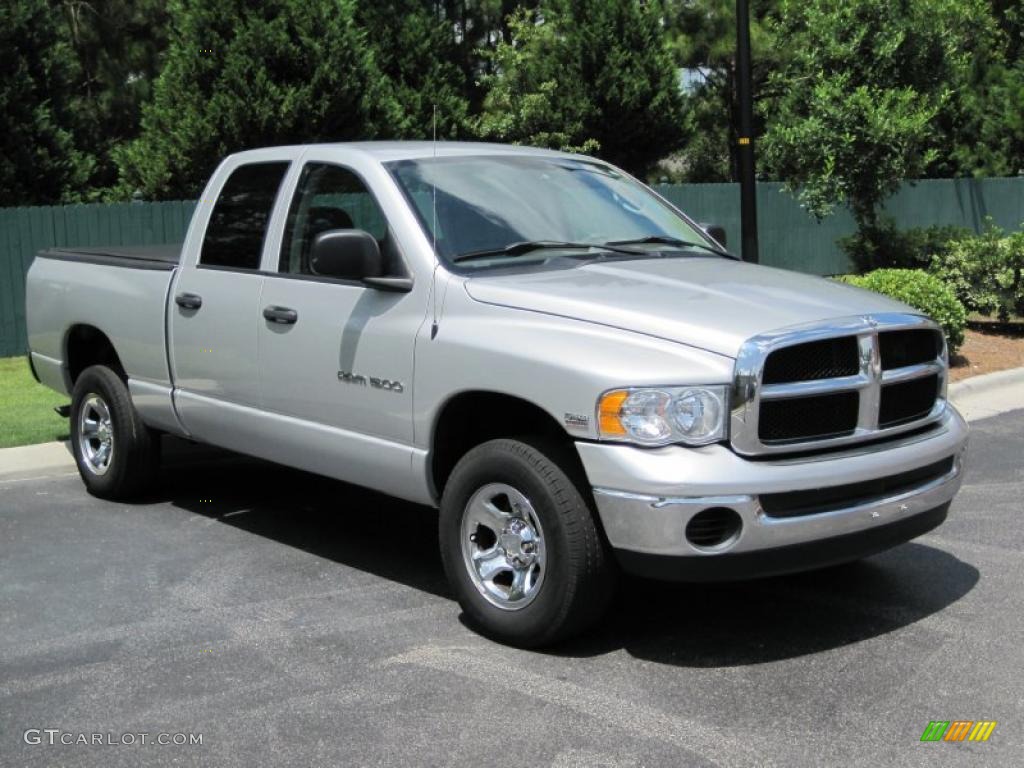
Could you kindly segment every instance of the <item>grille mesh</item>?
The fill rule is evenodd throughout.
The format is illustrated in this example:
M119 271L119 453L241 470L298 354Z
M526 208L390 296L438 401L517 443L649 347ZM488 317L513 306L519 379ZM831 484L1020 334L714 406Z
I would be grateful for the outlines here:
M788 383L856 375L859 370L858 344L855 335L811 342L777 350L769 355L765 363L762 380L764 384Z
M759 438L766 443L800 439L818 439L852 434L857 424L859 404L859 395L855 390L832 394L792 399L763 401L760 408L759 425Z
M932 410L938 391L938 377L933 375L923 378L887 385L882 388L879 416L879 426L883 428L897 425L925 417Z
M879 345L882 369L889 370L934 361L941 354L941 334L933 330L912 329L879 333Z

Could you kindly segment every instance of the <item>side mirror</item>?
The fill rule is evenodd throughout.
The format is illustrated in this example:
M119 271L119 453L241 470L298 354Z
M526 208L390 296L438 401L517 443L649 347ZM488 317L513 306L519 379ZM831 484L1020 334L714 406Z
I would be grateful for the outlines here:
M724 247L727 245L725 228L722 225L710 223L701 223L700 225L704 232Z
M383 259L378 243L374 237L365 231L354 229L336 229L322 232L315 237L310 254L310 270L314 275L351 280L360 280L380 277L384 271Z

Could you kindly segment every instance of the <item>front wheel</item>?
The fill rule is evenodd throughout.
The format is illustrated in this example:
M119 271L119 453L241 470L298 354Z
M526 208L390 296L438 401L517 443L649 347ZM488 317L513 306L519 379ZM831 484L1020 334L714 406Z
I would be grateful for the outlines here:
M466 615L481 632L502 642L525 647L547 646L579 632L601 616L613 593L615 569L582 491L553 457L559 455L554 446L536 446L519 440L501 439L485 443L469 451L454 469L443 493L440 518L440 547L446 574Z
M88 490L96 496L113 499L126 499L142 493L154 483L159 469L160 446L159 435L145 426L133 405L126 384L112 369L97 365L85 369L76 380L72 395L70 426L72 448L80 475Z

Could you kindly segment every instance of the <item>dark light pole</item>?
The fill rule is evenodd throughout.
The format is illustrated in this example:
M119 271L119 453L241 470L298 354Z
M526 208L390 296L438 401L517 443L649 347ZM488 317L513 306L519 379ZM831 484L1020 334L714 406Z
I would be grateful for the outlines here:
M753 138L753 117L752 72L750 44L749 0L737 0L737 91L739 115L738 160L741 197L741 228L742 256L745 261L755 263L759 262L758 247L755 173L755 160Z

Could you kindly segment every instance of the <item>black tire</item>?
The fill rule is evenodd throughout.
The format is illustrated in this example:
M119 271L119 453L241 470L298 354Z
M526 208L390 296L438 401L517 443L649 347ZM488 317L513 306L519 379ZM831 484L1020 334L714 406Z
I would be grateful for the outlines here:
M483 634L500 642L521 647L537 647L555 644L583 631L601 617L613 595L616 575L614 562L586 500L589 496L570 477L575 474L563 458L561 465L553 457L561 455L556 446L500 438L476 446L459 461L445 486L440 510L440 548L446 575L469 622ZM493 605L475 581L463 552L463 518L474 495L493 484L504 484L520 492L528 500L544 534L544 575L531 601L514 611Z
M79 376L73 389L70 422L71 443L78 470L89 492L99 497L117 500L133 498L152 488L158 476L160 457L160 436L143 423L132 403L126 383L117 373L105 366L96 365L85 369ZM101 471L95 467L103 462L91 460L85 453L101 443L99 438L89 441L82 441L82 410L88 407L90 415L96 415L98 406L107 408L111 429L102 434L110 434L112 447L106 467Z

